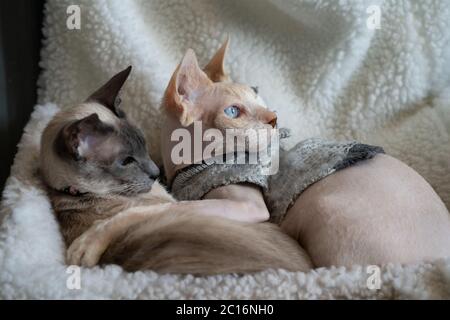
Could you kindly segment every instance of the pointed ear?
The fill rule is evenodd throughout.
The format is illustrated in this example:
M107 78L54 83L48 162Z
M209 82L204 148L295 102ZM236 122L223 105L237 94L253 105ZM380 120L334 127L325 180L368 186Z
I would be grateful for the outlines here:
M231 81L229 77L226 73L224 69L224 63L225 57L229 44L229 36L227 38L204 69L205 72L208 76L213 82L227 82Z
M192 49L188 49L184 57L172 76L164 96L164 104L167 111L178 118L183 126L188 126L199 117L201 110L197 110L195 107L195 95L196 91L200 90L212 84L212 83L204 72L199 68L196 56Z
M76 160L83 160L109 156L104 152L106 148L100 148L112 135L114 131L112 127L105 124L101 121L96 113L94 113L84 118L76 121L64 127L60 132L55 143L56 151L62 156L68 156Z
M130 73L132 68L131 65L124 70L118 73L114 76L105 84L100 88L92 94L89 97L86 101L95 101L103 105L112 111L116 116L120 117L124 117L125 115L119 107L120 102L119 93Z

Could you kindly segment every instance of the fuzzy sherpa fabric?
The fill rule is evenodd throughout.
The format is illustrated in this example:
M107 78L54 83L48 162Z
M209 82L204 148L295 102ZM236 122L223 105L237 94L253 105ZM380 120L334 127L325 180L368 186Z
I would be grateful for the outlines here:
M277 111L280 125L292 129L292 137L283 143L286 149L307 137L318 136L339 140L356 140L384 147L386 151L412 166L430 182L449 207L450 201L450 143L448 127L450 123L450 1L304 0L221 1L217 0L177 1L136 1L114 0L104 1L50 0L46 2L44 33L45 39L41 65L44 69L39 82L39 100L42 105L37 107L23 137L11 174L3 194L0 236L0 298L340 298L450 298L450 260L404 266L390 265L381 268L381 290L370 290L367 286L368 273L365 267L321 269L305 273L270 271L239 277L233 275L198 278L187 276L161 276L151 272L126 273L116 266L81 270L81 290L69 290L66 285L69 276L63 263L63 244L47 198L33 174L36 169L40 134L45 124L58 108L50 102L62 107L79 102L109 77L131 63L135 68L124 89L123 104L126 111L145 131L153 157L159 161L159 103L171 74L187 48L192 47L197 53L201 64L205 64L229 33L232 40L226 64L233 79L258 87L261 94L271 108ZM79 3L81 11L81 30L67 30L67 6ZM373 13L372 5L378 5L381 13L380 29L368 28L367 20Z

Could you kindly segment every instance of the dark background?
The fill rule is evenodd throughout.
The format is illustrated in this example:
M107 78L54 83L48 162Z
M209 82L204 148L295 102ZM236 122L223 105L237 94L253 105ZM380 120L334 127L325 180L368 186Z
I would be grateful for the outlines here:
M11 166L23 128L29 118L30 114L37 99L37 79L40 71L39 66L41 39L41 29L44 0L0 0L0 140L0 190L3 190L5 181L9 174Z

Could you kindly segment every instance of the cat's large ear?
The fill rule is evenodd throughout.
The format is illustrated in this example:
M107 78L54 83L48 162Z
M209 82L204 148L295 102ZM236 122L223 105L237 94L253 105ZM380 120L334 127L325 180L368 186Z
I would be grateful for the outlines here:
M125 116L124 112L119 108L120 102L119 93L130 73L132 68L131 66L130 66L113 76L109 81L96 91L92 94L89 97L86 101L95 101L103 105L111 110L116 116L121 117Z
M213 84L207 76L199 67L194 51L189 48L184 57L172 76L164 96L164 105L168 112L177 117L183 126L188 126L200 116L201 110L195 109L195 93L199 90Z
M213 82L227 82L231 81L228 75L225 71L224 66L224 62L226 54L229 44L229 36L225 41L212 58L203 70Z
M96 159L99 160L104 159L110 155L112 150L105 142L113 136L114 129L101 121L96 113L94 113L84 118L76 121L64 127L60 132L55 142L56 151L62 156L68 156L76 160Z

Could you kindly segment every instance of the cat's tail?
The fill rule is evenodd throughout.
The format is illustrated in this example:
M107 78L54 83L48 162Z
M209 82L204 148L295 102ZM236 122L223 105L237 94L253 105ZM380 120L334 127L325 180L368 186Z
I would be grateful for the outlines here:
M255 272L267 269L285 269L291 271L308 271L312 265L309 258L298 243L282 232L278 226L268 223L249 224L216 217L209 217L185 213L187 214L160 214L152 217L144 223L131 228L121 237L111 244L100 260L100 264L119 264L127 271L152 270L162 273L177 273L201 275L208 275L226 273L242 273Z

